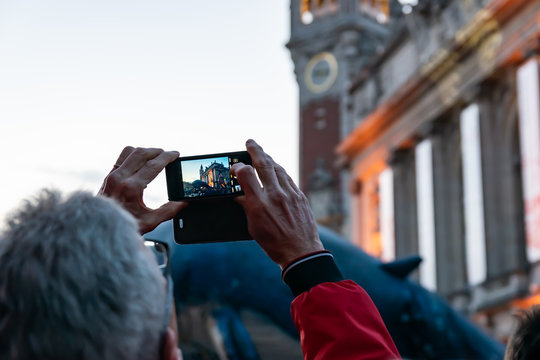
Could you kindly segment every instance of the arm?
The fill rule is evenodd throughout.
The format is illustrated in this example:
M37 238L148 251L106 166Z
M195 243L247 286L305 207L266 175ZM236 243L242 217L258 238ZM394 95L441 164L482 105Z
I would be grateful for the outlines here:
M250 233L273 261L281 267L283 279L289 286L296 297L292 304L293 319L300 334L305 359L392 359L399 358L399 354L377 310L369 297L361 287L351 281L344 281L330 253L325 250L319 238L316 224L307 199L294 183L281 166L277 164L253 140L248 140L246 147L253 161L253 167L242 164L235 164L231 171L237 178L246 195L238 200L244 208L248 221L248 228ZM261 187L255 175L256 170L263 186Z
M380 360L401 358L375 306L365 291L350 279L346 281L323 283L296 297L292 304L292 314L294 322L300 334L300 338L305 359L324 359L359 360L376 359Z
M289 286L296 297L291 308L294 322L299 332L302 346L306 359L399 359L399 354L388 332L378 311L368 295L360 286L350 280L342 281L343 278L330 253L326 252L318 252L298 259L283 270L283 279Z

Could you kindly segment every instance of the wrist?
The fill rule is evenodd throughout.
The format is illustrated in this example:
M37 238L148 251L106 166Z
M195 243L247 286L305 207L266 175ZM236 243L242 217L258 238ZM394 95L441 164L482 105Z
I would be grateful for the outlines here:
M289 245L290 244L286 244L280 249L281 255L274 260L280 267L283 271L286 267L300 259L315 253L323 252L327 252L324 247L317 234L316 233L316 238L311 241L297 242L293 242Z
M328 282L337 282L344 279L334 260L333 256L328 250L319 251L303 256L284 267L282 273L282 279L289 287L295 297L304 292L320 284Z
M330 251L328 250L322 249L324 250L319 250L304 254L304 255L299 256L285 264L286 265L282 267L282 278L283 280L289 270L303 262L308 261L313 258L321 256L332 256Z

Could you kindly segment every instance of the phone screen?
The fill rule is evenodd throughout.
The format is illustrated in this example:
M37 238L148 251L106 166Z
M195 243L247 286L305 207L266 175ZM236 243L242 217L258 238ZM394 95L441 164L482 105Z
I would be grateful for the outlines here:
M245 151L226 153L181 157L169 164L166 168L167 184L169 199L173 201L206 199L235 196L244 194L236 178L230 174L230 168L236 163L241 162L251 166L251 159L249 154Z
M181 160L182 185L184 198L195 198L221 196L241 192L241 188L236 178L230 174L230 167L240 159L228 156L205 158L189 160Z

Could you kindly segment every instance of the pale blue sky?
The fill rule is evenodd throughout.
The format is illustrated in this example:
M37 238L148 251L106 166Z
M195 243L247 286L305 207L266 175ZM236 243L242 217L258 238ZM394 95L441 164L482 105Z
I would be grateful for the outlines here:
M246 138L254 138L297 179L298 175L298 121L297 88L289 54L284 46L289 36L289 1L170 1L98 0L88 1L66 0L0 0L0 143L2 174L0 193L0 217L39 188L51 186L68 191L81 188L96 191L124 145L161 147L168 150L179 150L183 156L243 150ZM165 180L161 175L148 189L147 203L154 206L166 200Z

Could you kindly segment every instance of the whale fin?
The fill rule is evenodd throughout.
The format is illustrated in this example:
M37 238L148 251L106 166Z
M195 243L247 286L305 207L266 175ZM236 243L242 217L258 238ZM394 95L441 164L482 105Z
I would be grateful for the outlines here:
M422 261L422 258L418 255L415 255L404 258L379 265L382 269L389 274L395 277L403 279L410 275L414 270L416 270Z

